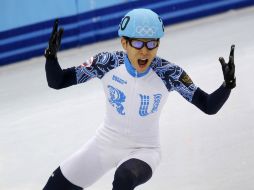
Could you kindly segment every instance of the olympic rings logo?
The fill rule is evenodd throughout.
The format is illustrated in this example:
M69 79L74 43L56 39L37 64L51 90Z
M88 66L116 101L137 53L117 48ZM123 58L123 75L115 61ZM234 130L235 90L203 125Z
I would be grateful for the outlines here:
M142 36L143 35L148 36L152 36L156 33L156 29L152 27L146 26L137 26L136 29L136 33Z

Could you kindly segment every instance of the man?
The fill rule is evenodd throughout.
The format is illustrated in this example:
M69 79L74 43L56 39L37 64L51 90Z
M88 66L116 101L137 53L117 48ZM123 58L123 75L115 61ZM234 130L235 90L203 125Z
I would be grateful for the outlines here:
M223 58L219 59L221 63L225 81L218 89L211 94L207 94L195 85L185 71L177 65L173 64L166 60L156 56L160 41L164 33L164 27L161 18L154 12L148 9L134 9L126 14L120 23L118 33L121 38L121 42L122 46L125 51L107 52L99 53L80 66L66 69L62 69L59 64L57 58L57 51L59 50L63 29L58 30L58 24L56 20L48 47L45 52L46 62L46 73L48 84L51 88L59 89L86 82L91 79L96 77L101 79L107 99L106 104L106 113L104 121L93 138L79 150L60 164L49 179L43 190L77 190L88 187L98 180L101 176L111 169L116 167L113 183L113 190L132 190L137 186L149 180L159 163L161 158L158 126L160 113L170 91L176 90L181 96L207 114L216 114L229 97L231 91L236 85L234 59L234 44L231 48L229 62L226 64Z

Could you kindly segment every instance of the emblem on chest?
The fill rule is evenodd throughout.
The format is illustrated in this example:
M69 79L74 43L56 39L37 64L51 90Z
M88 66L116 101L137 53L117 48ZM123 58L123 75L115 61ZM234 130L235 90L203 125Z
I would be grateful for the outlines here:
M121 115L125 115L126 114L125 109L126 105L126 100L127 96L132 101L128 102L131 104L137 104L137 103L134 102L138 102L138 104L138 105L133 105L128 107L131 107L129 108L139 106L139 110L137 114L138 114L143 117L156 112L158 111L158 108L161 101L162 95L163 94L155 94L151 96L143 94L138 94L137 96L138 100L139 101L135 101L135 97L130 97L130 96L134 96L130 94L129 97L128 96L128 94L126 94L122 91L110 85L108 85L109 96L108 99L109 103L116 109L117 113ZM127 110L130 111L134 111L132 110Z

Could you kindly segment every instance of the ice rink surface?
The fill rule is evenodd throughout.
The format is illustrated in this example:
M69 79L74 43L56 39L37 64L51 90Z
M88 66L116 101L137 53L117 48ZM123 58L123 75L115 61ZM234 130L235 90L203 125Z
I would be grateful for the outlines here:
M191 77L195 84L208 93L212 92L220 86L223 80L223 76L218 57L223 56L227 62L231 44L236 44L235 56L237 88L233 90L230 97L222 109L215 115L206 115L188 102L175 92L171 93L161 115L160 124L161 141L163 156L161 163L150 181L135 189L142 190L254 190L254 102L253 98L254 88L254 61L254 7L252 7L194 21L166 27L166 34L161 40L161 44L158 55L181 66ZM59 164L64 159L78 149L94 134L96 129L103 120L105 107L102 86L97 78L86 83L61 90L50 89L47 85L44 68L45 62L44 57L39 57L16 64L0 67L0 190L36 190L42 189L51 173ZM58 55L60 63L63 68L79 65L91 56L102 51L122 50L119 38L111 40L61 52ZM110 190L114 172L113 169L87 190Z

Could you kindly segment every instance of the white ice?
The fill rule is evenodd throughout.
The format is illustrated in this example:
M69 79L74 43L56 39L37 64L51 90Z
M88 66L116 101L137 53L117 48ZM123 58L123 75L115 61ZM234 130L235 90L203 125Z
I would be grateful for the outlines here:
M237 86L232 92L230 97L222 109L215 115L210 116L203 113L175 92L171 93L162 113L160 123L161 141L164 158L150 181L136 189L145 190L254 190L254 97L254 68L253 64L254 56L254 7L222 14L167 27L166 34L162 39L158 55L179 65L185 69L197 86L210 93L221 85L223 80L222 72L218 57L223 56L227 61L231 44L236 44L235 55ZM29 190L42 189L51 173L61 161L74 152L94 134L96 129L103 119L105 107L104 102L104 97L100 81L96 78L85 84L75 86L61 90L50 89L47 85L44 68L45 57L38 57L21 63L0 67L0 190ZM102 51L121 50L119 38L111 40L61 52L57 55L63 68L79 65L91 56ZM113 169L87 190L110 190L114 172Z

